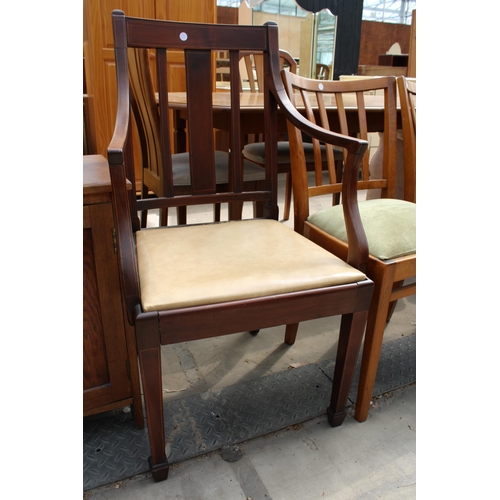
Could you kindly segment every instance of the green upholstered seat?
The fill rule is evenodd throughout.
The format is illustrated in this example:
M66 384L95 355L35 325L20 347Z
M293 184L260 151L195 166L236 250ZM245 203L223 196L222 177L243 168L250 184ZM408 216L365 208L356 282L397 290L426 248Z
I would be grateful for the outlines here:
M378 199L359 202L360 214L367 237L370 254L382 260L387 260L416 253L416 204L394 199ZM341 204L309 215L307 221L320 228L326 232L345 242L347 241L344 219Z

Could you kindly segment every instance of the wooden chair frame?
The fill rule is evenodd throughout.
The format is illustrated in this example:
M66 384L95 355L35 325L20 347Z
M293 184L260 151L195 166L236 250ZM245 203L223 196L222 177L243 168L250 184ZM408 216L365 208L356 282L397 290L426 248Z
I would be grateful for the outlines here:
M117 115L114 134L108 149L108 153L123 299L129 321L135 328L143 389L151 454L150 465L155 482L167 479L169 466L165 451L160 346L169 344L253 330L329 316L342 315L330 405L327 410L328 421L333 426L341 425L346 415L345 408L358 354L374 284L364 276L355 282L287 291L276 294L145 311L143 305L142 286L136 244L143 231L159 235L174 231L196 231L201 228L239 227L260 221L242 221L185 226L140 229L138 211L145 209L244 201L263 201L265 224L271 224L289 239L298 237L278 222L277 189L277 87L281 86L277 27L273 22L262 26L240 26L177 22L125 17L123 11L112 12L118 95ZM230 180L227 192L217 192L214 177L213 150L212 93L206 82L213 76L212 52L226 50L230 53L232 115L231 151L238 153L242 149L239 123L239 50L262 51L266 77L264 83L267 164L264 187L260 190L244 191L242 179L242 159L240 154L230 154ZM159 198L139 200L125 188L128 179L134 185L134 167L130 136L131 108L127 50L132 47L155 48L159 83L159 102L162 125L163 166L167 182L165 195ZM168 49L183 50L185 54L188 100L196 99L196 112L188 111L189 133L197 138L196 147L190 150L191 194L176 195L173 188L168 124L168 89L166 83L166 53ZM357 208L356 187L357 174L367 142L321 131L321 139L334 141L348 151L342 194L345 200L344 209L349 228L349 259L356 277L366 266L368 256L366 239ZM169 257L169 246L161 249L165 259ZM312 245L305 239L300 238L301 245ZM315 251L323 251L314 245Z
M349 129L342 94L356 93L358 105L359 134L362 139L367 139L367 123L364 102L364 93L383 89L385 101L384 122L384 164L383 179L370 179L367 154L363 158L362 178L358 181L358 189L381 189L382 198L394 198L396 182L396 133L397 121L396 98L396 78L389 77L350 81L329 81L309 79L285 72L281 72L286 88L278 93L281 108L287 116L292 160L292 172L295 216L294 223L295 230L344 260L349 261L349 249L347 244L308 221L310 197L341 192L342 186L339 182L322 185L322 166L317 160L315 172L316 185L310 187L304 162L302 133L306 128L305 121L313 131L317 120L323 129L330 129L324 102L326 94L334 94L342 133L348 135ZM355 419L363 423L368 415L385 327L391 316L398 299L416 294L416 283L412 281L416 274L416 254L386 260L382 260L370 254L367 266L367 275L376 283L367 323L355 413ZM405 191L409 202L414 202L415 162L407 162L405 156ZM294 343L297 329L287 325L288 343ZM296 100L305 106L305 120L295 109ZM403 124L409 124L409 118L405 117L411 109L403 104L402 110ZM319 106L319 111L310 104L310 95L315 96ZM330 171L334 169L331 151L328 158ZM317 148L320 135L317 131L314 142Z

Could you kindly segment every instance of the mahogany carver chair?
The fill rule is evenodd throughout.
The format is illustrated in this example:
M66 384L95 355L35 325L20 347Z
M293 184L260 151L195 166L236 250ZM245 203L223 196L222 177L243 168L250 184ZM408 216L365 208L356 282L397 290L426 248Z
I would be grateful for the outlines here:
M292 195L290 150L288 141L280 140L278 143L278 174L286 174L284 209L283 212L283 220L288 220L290 215L290 210ZM249 79L250 92L258 92L262 85L264 77L263 64L262 56L255 54L244 54L245 65ZM265 142L257 141L245 145L243 149L243 154L246 159L261 167L266 166L265 151ZM281 68L296 74L297 67L297 63L291 54L285 50L279 49ZM307 165L310 170L314 170L314 152L312 144L304 143ZM337 176L340 176L343 168L343 151L339 148L334 148ZM321 146L322 159L324 163L324 168L327 168L325 147Z
M159 110L154 88L158 88L153 79L154 72L149 65L153 59L146 48L130 48L128 54L128 60L131 100L134 120L137 127L141 152L142 163L141 198L148 198L151 192L154 196L163 197L167 189L167 180L164 174L161 140L161 130ZM173 190L180 195L190 193L190 173L189 152L172 153ZM222 151L215 151L216 186L218 191L226 191L229 180L229 153ZM245 190L256 189L265 177L261 168L250 162L245 160L243 164L244 170L243 181ZM185 224L187 219L186 207L177 207L177 224ZM167 225L168 210L162 209L160 213L160 225ZM220 221L220 204L215 204L214 209L214 220ZM146 227L148 211L143 209L141 216L142 227ZM232 209L242 210L242 205L233 205Z
M381 179L370 180L368 154L363 155L362 177L358 181L358 190L381 189L381 198L359 202L359 208L369 247L369 257L366 274L376 283L366 328L355 413L356 421L365 421L368 415L386 323L390 318L397 300L416 293L415 275L416 271L416 206L413 199L409 201L394 199L396 180L396 135L397 129L396 78L390 77L351 81L331 81L308 79L289 73L282 72L287 94L293 101L293 105L286 98L280 97L280 107L287 114L289 136L292 158L292 173L294 200L294 229L298 232L344 260L349 260L349 250L346 235L347 224L340 204L310 214L310 198L321 195L339 193L342 188L341 184L325 181L321 173L321 165L317 165L315 175L308 175L304 162L302 135L304 127L298 116L294 106L303 107L310 126L316 122L324 129L334 128L328 117L327 107L337 108L338 124L342 134L358 135L366 141L367 131L367 116L365 106L366 92L382 89L384 95L383 120L383 174ZM404 163L404 183L408 184L407 192L414 191L415 177L415 163ZM294 343L297 330L287 325L287 343ZM330 169L334 170L332 154L328 154ZM319 112L312 108L314 102L318 102ZM313 141L314 147L318 146L317 141Z
M366 239L357 208L356 179L362 153L367 147L366 141L335 135L337 145L347 148L343 195L349 238L349 264L278 222L277 185L277 87L282 86L278 53L278 27L273 23L257 26L202 24L125 17L122 11L114 10L112 15L118 96L115 128L108 152L122 293L128 319L135 330L149 437L151 470L155 481L167 479L169 466L166 455L162 390L161 346L299 322L316 318L341 315L337 354L327 418L332 427L341 425L346 415L345 407L356 364L373 290L373 283L363 272L368 256ZM226 192L217 192L213 141L212 90L204 83L211 80L214 68L212 51L229 50L231 71L231 151L241 152L241 135L239 115L239 50L263 51L266 76L263 89L267 164L263 189L244 190L241 154L229 154L230 181ZM131 108L127 50L138 47L156 50L162 155L167 182L165 196L139 200L126 186L127 180L134 184L135 174L131 135ZM191 192L180 195L175 192L168 119L168 90L166 84L167 49L184 51L189 125L190 150ZM265 218L243 220L233 213L233 220L213 223L141 228L138 213L144 209L210 204L234 201L263 201ZM322 133L321 140L328 140L333 134Z

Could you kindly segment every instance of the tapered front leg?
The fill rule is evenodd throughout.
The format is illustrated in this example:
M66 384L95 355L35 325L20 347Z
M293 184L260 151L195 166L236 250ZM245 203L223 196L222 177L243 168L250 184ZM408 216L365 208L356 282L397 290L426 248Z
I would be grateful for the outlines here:
M156 347L150 348L139 351L139 356L146 411L147 424L148 430L151 453L149 460L152 473L155 482L166 480L168 476L169 467L165 452L165 439L164 430L163 407L161 367L161 355L160 346Z
M286 327L285 334L285 338L284 340L287 345L293 345L295 342L299 324L297 323L293 323L295 324L287 324Z
M347 314L342 316L334 375L330 405L327 409L327 415L329 423L333 427L340 426L343 422L346 416L345 409L357 362L367 318L367 311L351 314Z

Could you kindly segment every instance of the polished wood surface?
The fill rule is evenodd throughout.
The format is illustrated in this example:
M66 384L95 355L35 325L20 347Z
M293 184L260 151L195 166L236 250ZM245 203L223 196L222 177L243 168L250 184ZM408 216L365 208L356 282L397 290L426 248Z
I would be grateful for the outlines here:
M333 315L342 315L330 403L327 409L328 420L332 426L339 426L346 417L345 409L374 285L359 271L330 255L278 222L277 187L277 119L276 86L281 85L277 26L226 26L127 19L122 11L114 11L115 59L117 64L118 104L115 132L108 149L123 298L130 322L134 324L139 354L151 454L150 465L155 482L167 479L169 466L165 451L161 355L161 344L201 339ZM211 87L205 84L213 78L215 51L229 51L231 70L230 112L226 113L227 129L230 133L230 150L239 153L242 149L242 135L238 68L240 50L263 51L267 85L262 93L264 105L257 113L265 125L267 163L264 182L259 190L245 191L241 154L229 154L230 181L227 192L218 192L214 159L214 125ZM128 141L131 122L128 48L155 49L159 75L158 94L163 166L166 184L163 197L141 200L125 188L127 178L134 184L135 168ZM179 195L174 188L168 116L170 94L164 81L168 73L165 55L166 49L185 50L186 90L188 96L195 96L187 107L189 153L191 174L190 193ZM224 202L238 203L262 201L264 220L241 221L239 214L233 213L231 222L141 229L137 212L144 209L186 206ZM345 174L348 179L357 171L359 154L367 148L364 142L354 138L346 138L339 141L350 150ZM319 274L323 285L311 284L311 254L320 255L331 270ZM158 285L147 288L147 282L183 269L192 275L164 285L163 277ZM351 215L359 247L351 250L361 263L368 253L357 234L359 226L355 211ZM198 302L179 305L169 302L180 288L183 296L198 297ZM278 273L262 272L271 257L287 268ZM343 194L349 206L357 203L356 190L347 182ZM211 292L223 292L226 296L207 301L207 286ZM293 258L301 248L300 259L283 259L283 246ZM272 293L268 291L291 280L291 287ZM248 295L248 283L261 289L257 295ZM184 245L187 237L189 249L180 251L175 242ZM257 230L253 237L247 238L249 224ZM260 259L254 267L247 265L249 259ZM279 246L282 250L275 256L271 250ZM145 251L146 241L153 242ZM221 247L228 257L221 257Z
M257 113L263 110L264 106L264 98L261 93L245 92L240 92L240 106L243 113ZM229 92L214 92L212 102L215 111L230 111L230 96ZM384 108L384 101L383 96L373 95L367 95L365 98L365 103L368 114L376 112L383 112ZM169 104L172 109L184 110L186 107L186 92L169 92ZM355 95L346 95L344 105L345 109L352 109L357 111L358 107ZM334 96L324 96L326 109L336 110L337 108ZM311 94L311 103L315 108L317 105L315 94ZM302 109L303 105L298 104L298 109Z

